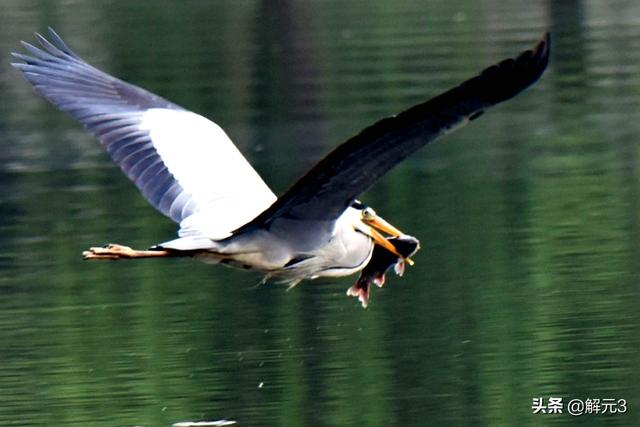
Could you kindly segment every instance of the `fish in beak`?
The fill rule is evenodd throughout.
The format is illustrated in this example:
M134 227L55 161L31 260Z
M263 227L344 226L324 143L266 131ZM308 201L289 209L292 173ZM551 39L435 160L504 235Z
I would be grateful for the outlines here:
M420 249L419 240L412 236L406 235L400 235L395 237L391 237L385 240L394 248L393 252L387 249L387 247L382 245L374 245L372 256L368 263L362 271L357 283L347 290L347 295L358 298L364 308L368 308L371 287L372 283L379 287L383 286L385 282L385 275L390 268L394 267L395 272L400 276L404 273L405 261Z

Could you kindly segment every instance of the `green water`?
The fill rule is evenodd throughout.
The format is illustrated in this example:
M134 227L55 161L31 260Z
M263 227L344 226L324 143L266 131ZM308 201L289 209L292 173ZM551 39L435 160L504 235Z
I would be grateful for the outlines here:
M243 426L640 425L640 3L631 1L371 1L275 2L37 1L7 0L0 7L0 181L0 426L166 426L185 420L231 419ZM141 248L173 238L176 226L153 210L81 127L34 95L18 73L9 67L9 52L51 24L78 53L97 66L217 121L278 194L327 152L371 122L422 101L503 58L527 48L548 29L553 37L553 60L544 78L532 89L403 163L362 198L397 227L422 239L423 248L403 278L389 277L385 289L375 290L366 312L344 294L356 277L308 282L286 293L284 286L255 287L260 276L187 260L98 263L83 262L80 253L88 247L113 241ZM629 411L622 415L532 414L533 397L627 399Z

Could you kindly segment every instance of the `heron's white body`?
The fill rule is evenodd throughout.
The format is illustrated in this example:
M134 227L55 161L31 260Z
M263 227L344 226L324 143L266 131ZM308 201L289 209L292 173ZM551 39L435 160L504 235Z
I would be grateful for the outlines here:
M335 223L329 239L322 241L306 241L302 238L295 239L287 238L288 235L305 236L294 230L310 226L307 222L296 224L294 219L271 229L258 228L222 240L206 239L201 236L186 236L159 245L160 248L188 251L197 251L195 257L206 262L222 263L262 272L281 279L295 281L325 276L333 277L350 275L362 269L370 259L373 249L373 241L366 233L358 210L349 207Z

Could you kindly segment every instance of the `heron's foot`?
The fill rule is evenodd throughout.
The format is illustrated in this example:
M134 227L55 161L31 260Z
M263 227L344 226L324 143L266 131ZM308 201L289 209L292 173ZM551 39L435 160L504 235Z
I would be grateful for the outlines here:
M110 260L125 258L129 258L134 251L133 249L127 246L116 244L108 244L101 247L92 247L88 250L83 252L83 258L87 260L96 260L112 259Z
M127 246L116 244L108 244L101 247L92 247L88 250L83 252L83 258L86 260L112 260L125 259L144 258L169 256L171 252L164 250L135 250Z

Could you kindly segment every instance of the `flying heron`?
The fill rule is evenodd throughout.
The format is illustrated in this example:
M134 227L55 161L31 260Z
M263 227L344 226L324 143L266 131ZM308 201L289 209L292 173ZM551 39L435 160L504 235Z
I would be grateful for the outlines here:
M218 125L159 96L118 79L91 66L71 50L58 34L49 27L50 41L36 32L35 36L41 47L22 42L28 54L13 53L21 62L11 64L21 71L36 91L60 109L69 113L97 137L114 161L156 209L179 224L178 238L141 251L117 244L91 248L82 255L89 260L187 256L265 273L265 279L276 278L294 285L301 280L327 276L346 276L362 270L360 278L346 293L357 298L367 307L371 285L383 286L386 271L393 267L399 275L419 247L418 239L403 233L377 215L375 211L356 198L394 166L423 146L480 116L487 108L511 98L535 82L543 74L549 59L550 39L548 34L532 49L487 68L478 75L431 99L394 116L380 120L336 148L302 177L280 197L276 197Z

